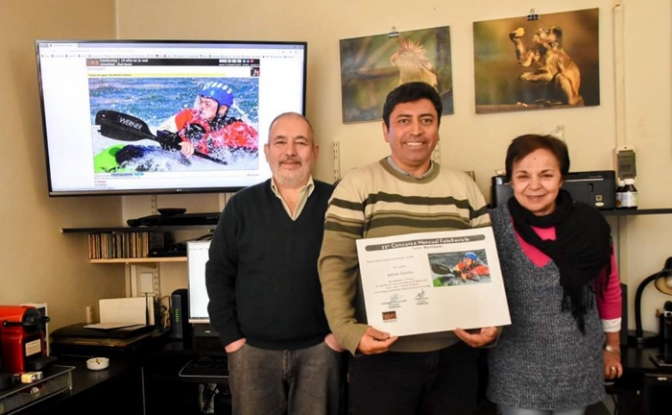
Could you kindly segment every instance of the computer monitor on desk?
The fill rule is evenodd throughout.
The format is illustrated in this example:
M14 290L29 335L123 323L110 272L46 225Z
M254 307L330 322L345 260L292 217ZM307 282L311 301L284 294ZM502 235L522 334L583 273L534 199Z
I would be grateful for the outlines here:
M193 327L192 333L193 347L194 351L200 355L222 355L226 353L219 339L218 335L210 325L208 310L207 310L209 299L205 282L205 267L208 260L208 252L210 245L210 240L197 240L187 242L188 280L188 288L189 308L188 321Z

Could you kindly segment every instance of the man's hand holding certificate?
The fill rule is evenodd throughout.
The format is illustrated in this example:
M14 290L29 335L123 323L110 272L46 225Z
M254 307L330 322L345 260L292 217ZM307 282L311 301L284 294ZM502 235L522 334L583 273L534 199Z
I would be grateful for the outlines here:
M457 328L469 329L510 324L510 317L492 229L488 228L409 234L390 237L361 239L357 241L357 246L368 325L394 336L401 336L453 330Z

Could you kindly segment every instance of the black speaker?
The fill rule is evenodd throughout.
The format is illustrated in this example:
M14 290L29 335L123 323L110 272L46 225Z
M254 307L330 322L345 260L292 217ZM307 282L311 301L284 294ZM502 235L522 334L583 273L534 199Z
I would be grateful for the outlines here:
M171 295L171 338L183 340L191 337L190 329L191 327L188 321L189 304L188 301L188 289L176 289Z
M672 376L667 373L645 373L644 376L642 391L642 401L643 407L642 415L662 415L670 413L670 400L669 398L672 394Z
M622 298L621 326L620 337L620 342L621 346L628 346L628 308L627 285L622 283L621 282Z
M204 356L226 356L226 352L217 332L212 328L210 324L194 324L193 337L193 350L198 354Z

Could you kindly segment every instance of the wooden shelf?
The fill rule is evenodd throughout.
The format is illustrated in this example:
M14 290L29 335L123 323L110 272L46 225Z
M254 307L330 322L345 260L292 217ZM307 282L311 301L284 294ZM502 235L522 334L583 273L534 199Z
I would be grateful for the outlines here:
M181 256L179 257L159 257L137 258L120 258L98 259L92 259L89 261L93 264L140 264L145 263L152 264L156 263L173 262L187 262L187 256Z
M644 209L639 208L635 209L622 209L604 210L600 211L606 216L623 216L642 215L665 214L672 214L672 208L662 208Z
M211 231L215 229L216 225L195 225L191 226L163 226L149 227L145 226L137 227L103 227L81 228L63 228L62 233L90 233L113 232L144 232L153 231L168 232L178 230L190 230L207 229ZM181 256L179 257L164 257L130 258L98 259L92 259L89 261L93 264L152 264L170 262L187 262L187 256ZM672 208L657 208L647 209L640 208L636 209L623 209L601 210L601 213L605 216L629 216L644 215L667 214L672 214Z
M131 233L154 232L169 232L177 230L199 230L208 229L211 233L217 225L181 225L179 226L155 226L150 227L146 226L132 227L102 227L80 228L62 228L62 233L96 234L101 233ZM89 259L90 263L95 264L119 264L136 265L147 264L154 267L157 263L178 262L187 262L187 256L169 256L165 257L124 258L101 258Z

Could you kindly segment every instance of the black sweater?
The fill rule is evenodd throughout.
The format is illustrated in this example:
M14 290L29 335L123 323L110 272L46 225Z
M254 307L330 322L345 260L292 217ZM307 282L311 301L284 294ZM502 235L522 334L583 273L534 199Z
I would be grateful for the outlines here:
M323 237L324 216L334 186L314 180L315 187L299 217L294 222L286 212L280 200L273 192L269 180L238 192L227 204L216 228L210 248L206 271L206 285L210 300L208 308L211 324L218 333L224 345L244 337L250 345L264 349L283 350L300 349L318 344L329 332L317 269L317 261Z

